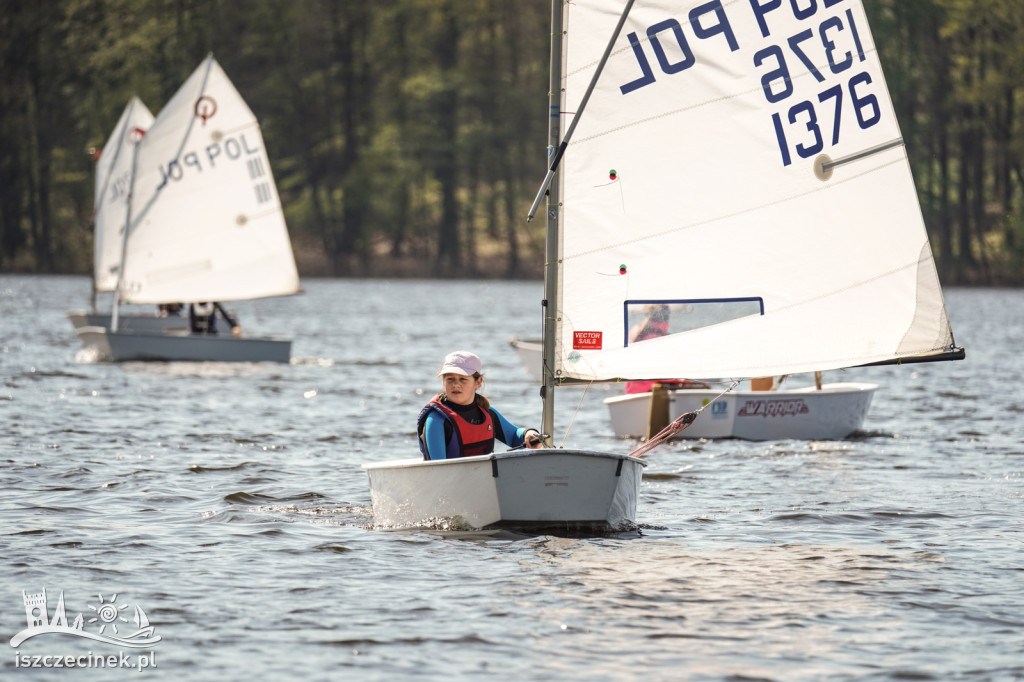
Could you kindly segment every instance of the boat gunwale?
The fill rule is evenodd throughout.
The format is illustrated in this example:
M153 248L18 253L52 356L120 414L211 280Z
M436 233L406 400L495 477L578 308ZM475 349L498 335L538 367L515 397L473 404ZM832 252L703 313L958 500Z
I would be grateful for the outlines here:
M869 382L838 382L823 385L819 390L813 385L765 391L742 390L729 392L725 395L748 398L752 397L779 398L794 394L833 394L841 392L857 393L877 390L880 385ZM721 394L720 390L701 388L669 388L670 394L698 395L702 393L715 396ZM642 393L627 394L612 396L604 399L603 404L612 404L650 397L650 391Z
M426 467L431 467L507 460L528 457L535 457L541 454L564 455L578 455L602 458L634 461L644 467L648 465L646 461L625 454L579 449L546 448L538 450L518 450L459 458L434 460L425 460L421 458L410 458L360 464L361 468L368 470Z
M111 332L109 328L95 325L79 327L75 329L77 335L90 334L116 335L126 337L189 338L193 338L217 342L280 343L292 343L292 338L282 335L234 336L228 333L220 334L193 334L179 327L169 328L161 332L136 330L128 329Z

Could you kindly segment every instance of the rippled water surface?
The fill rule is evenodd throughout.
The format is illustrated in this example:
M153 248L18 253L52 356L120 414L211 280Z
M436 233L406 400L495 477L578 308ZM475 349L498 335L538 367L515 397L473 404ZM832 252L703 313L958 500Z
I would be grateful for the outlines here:
M851 370L828 377L880 383L863 432L841 442L677 442L649 454L635 532L592 538L374 529L364 462L416 455L414 416L436 389L434 371L445 353L463 346L481 354L488 374L484 392L513 422L539 423L541 401L507 339L539 336L541 285L533 283L407 282L310 280L302 296L233 305L247 331L286 334L294 339L291 365L96 363L85 357L64 312L89 305L87 278L0 276L0 516L2 675L32 679L216 679L857 680L1024 680L1024 290L947 290L951 321L967 361ZM50 617L62 592L69 624L81 612L88 630L136 630L130 614L141 606L161 641L150 648L155 670L24 668L31 656L104 656L129 649L63 634L40 634L14 648L7 642L27 627L23 596L46 589ZM570 446L627 452L635 443L614 440L603 399L619 389L561 390L557 404L558 440Z

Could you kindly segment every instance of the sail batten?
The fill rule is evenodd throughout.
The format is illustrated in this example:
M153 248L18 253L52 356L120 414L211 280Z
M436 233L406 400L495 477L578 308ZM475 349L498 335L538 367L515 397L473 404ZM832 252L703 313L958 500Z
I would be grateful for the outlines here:
M560 167L559 263L554 372L558 380L601 381L629 379L747 377L829 370L943 353L952 348L952 334L901 134L861 2L820 3L798 11L789 5L668 0L637 1L596 85ZM574 111L624 0L595 0L564 5L565 67L563 111ZM631 300L665 305L671 312L662 338L631 342ZM720 313L704 320L705 309L685 301L761 300L759 314Z

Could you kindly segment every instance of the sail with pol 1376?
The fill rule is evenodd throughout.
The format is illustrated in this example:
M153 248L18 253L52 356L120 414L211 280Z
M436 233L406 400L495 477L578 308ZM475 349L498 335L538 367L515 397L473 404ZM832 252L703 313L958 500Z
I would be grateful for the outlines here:
M639 1L634 4L601 72L559 166L559 262L554 371L559 380L756 377L824 370L950 354L956 350L903 141L861 0ZM590 0L566 3L562 111L567 123L576 113L625 4L625 0ZM627 330L651 304L669 306L671 319L667 336L630 344Z

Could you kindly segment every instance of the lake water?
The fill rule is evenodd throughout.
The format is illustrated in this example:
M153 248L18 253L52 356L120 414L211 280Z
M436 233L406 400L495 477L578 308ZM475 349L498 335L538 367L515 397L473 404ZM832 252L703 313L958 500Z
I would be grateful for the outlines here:
M951 289L945 293L957 342L967 347L966 361L850 370L826 378L880 383L862 434L830 442L675 442L650 453L638 510L640 530L604 537L375 530L363 463L416 455L414 416L439 385L433 375L445 353L463 347L481 354L488 377L483 391L514 423L539 423L539 393L508 343L509 336L538 337L541 329L540 283L310 280L301 296L233 305L247 331L286 334L294 339L291 365L88 363L64 312L88 306L88 278L0 276L0 516L2 676L44 680L137 678L359 680L437 679L628 680L1024 680L1024 291ZM23 597L45 590L51 620L62 593L68 623L82 613L85 631L130 634L137 605L162 640L138 651L66 634L40 634L13 648L8 641L27 627ZM566 445L626 452L636 443L614 440L603 399L618 388L559 391L556 439ZM35 658L73 656L79 665L123 651L134 666L144 654L150 669L94 668L88 672L26 667Z

